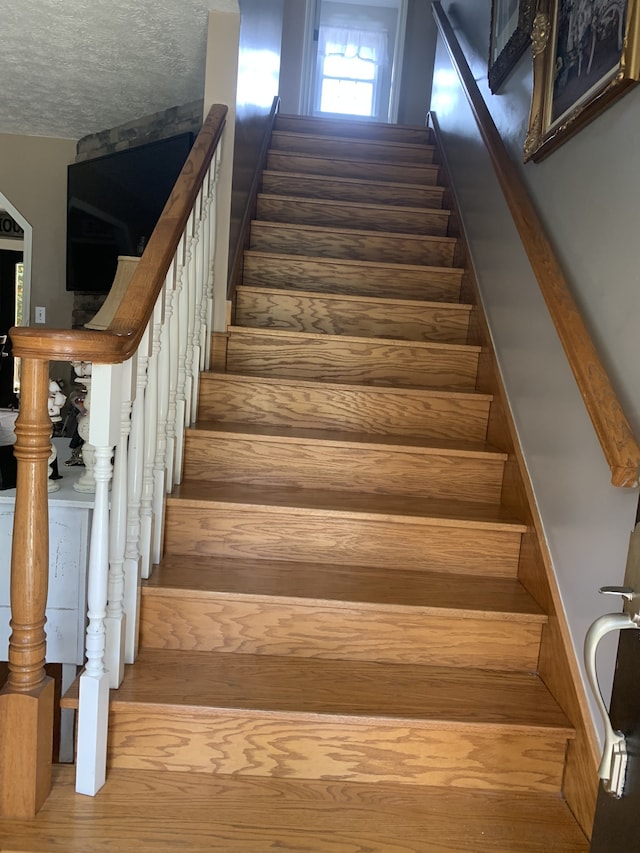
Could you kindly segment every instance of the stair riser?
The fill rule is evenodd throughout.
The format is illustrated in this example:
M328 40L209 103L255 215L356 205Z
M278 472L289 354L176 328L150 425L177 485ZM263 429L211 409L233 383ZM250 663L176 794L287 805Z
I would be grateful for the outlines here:
M429 455L408 449L402 452L379 448L322 445L312 440L291 442L259 441L254 437L224 437L200 431L186 431L185 478L305 489L338 489L344 491L418 496L499 504L504 462L451 455Z
M308 173L333 177L343 177L366 180L370 180L372 173L372 163L355 159L339 159L275 151L269 151L267 158L267 170L294 173ZM419 165L384 163L375 163L375 181L390 181L398 183L429 185L434 186L438 184L440 173L439 167L434 165Z
M566 740L560 736L499 731L484 733L476 728L386 724L368 719L354 722L341 717L329 722L316 718L306 719L279 713L203 712L188 718L168 711L156 716L147 705L136 710L111 709L107 765L114 767L307 779L329 779L369 782L393 782L431 786L478 787L495 790L560 792Z
M265 172L262 179L262 192L277 195L330 199L345 201L412 207L442 208L444 189L438 187L402 185L395 185L390 182L386 185L377 182L355 181L344 179L333 179L310 175L295 175Z
M342 119L337 123L333 120L324 120L315 117L295 116L280 114L276 119L275 130L296 133L309 133L314 135L343 136L350 138L362 137L369 139L416 144L433 144L431 132L428 128L422 128L407 126L392 125L381 123L357 121Z
M459 308L433 305L423 307L418 305L387 302L368 302L364 300L331 298L282 292L262 292L239 286L237 290L236 325L254 328L271 328L332 335L348 335L463 344L468 338L469 311Z
M248 285L316 291L323 290L330 293L381 297L389 295L389 281L393 282L392 294L395 298L455 302L459 301L461 274L459 270L429 269L400 265L385 267L338 260L288 257L260 252L245 252L243 283Z
M254 221L251 230L251 249L266 252L278 252L287 254L393 263L451 267L453 262L455 241L448 238L425 237L358 231L352 233L337 229L260 221Z
M459 667L476 667L497 670L536 670L542 625L494 618L474 618L466 612L463 618L454 611L439 616L426 612L408 614L402 611L367 608L353 604L310 604L264 600L259 602L226 596L155 595L147 588L143 601L141 617L141 646L145 648L288 656L311 658L376 661L403 664L412 663Z
M242 422L267 425L340 430L370 433L479 441L485 440L490 401L470 396L439 396L409 389L395 390L362 386L325 386L321 383L299 384L283 382L261 382L252 378L203 374L200 386L199 419L226 422Z
M277 222L359 229L382 232L393 232L408 234L447 236L449 212L415 211L389 206L385 208L354 205L338 201L259 195L257 203L257 219Z
M326 137L292 133L281 131L273 131L270 149L274 151L283 151L335 158L351 158L362 161L367 160L373 163L407 163L424 165L433 163L435 150L432 146L367 140L361 139L341 139L337 137Z
M445 350L386 343L348 341L328 336L323 338L298 336L287 338L270 335L235 333L231 330L228 341L226 368L229 372L258 376L263 376L402 387L436 387L473 390L475 386L479 353L470 348Z
M216 557L269 559L363 566L450 572L461 574L483 573L495 577L516 577L521 536L518 532L460 526L447 526L415 519L416 523L384 518L374 520L318 510L269 507L255 507L183 503L169 499L166 512L165 553L169 555L185 554Z

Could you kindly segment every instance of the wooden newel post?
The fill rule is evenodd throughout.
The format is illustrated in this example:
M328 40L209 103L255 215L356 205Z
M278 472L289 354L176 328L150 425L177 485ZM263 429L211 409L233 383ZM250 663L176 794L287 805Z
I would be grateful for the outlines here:
M49 375L49 361L24 358L22 364L20 413L16 423L17 493L15 506L11 571L11 635L9 643L9 677L0 694L0 817L29 818L35 815L50 792L51 775L54 692L53 680L45 675L46 636L44 628L48 586L49 541L48 530L48 495L47 488L51 427L47 406Z

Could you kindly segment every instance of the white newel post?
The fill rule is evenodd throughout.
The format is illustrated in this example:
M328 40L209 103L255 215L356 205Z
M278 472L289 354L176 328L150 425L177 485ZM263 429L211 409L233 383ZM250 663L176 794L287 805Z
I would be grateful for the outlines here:
M95 499L92 522L87 586L88 624L86 635L86 668L80 679L76 774L76 792L94 796L105 783L109 692L109 674L105 667L105 621L107 601L109 558L109 486L112 475L112 454L119 435L120 404L122 397L122 365L93 365L92 374L93 395L89 439L95 450Z
M152 549L155 522L153 510L154 482L153 478L157 441L158 389L160 334L164 313L164 292L161 292L150 321L150 330L152 345L152 353L148 363L145 403L144 458L142 499L141 504L141 532L140 541L141 563L141 576L146 579L150 576L153 558Z
M124 567L124 608L127 615L125 630L125 663L133 663L137 655L138 646L141 566L141 506L143 486L144 464L145 398L148 364L151 351L151 334L147 326L137 353L136 390L132 408L128 460L128 489L127 534Z
M128 442L131 426L131 409L136 390L137 357L133 357L122 365L122 398L120 406L119 436L115 450L110 520L110 542L108 599L106 621L106 646L105 665L110 675L110 688L119 688L124 676L126 619L126 612L124 606L124 593L125 579L124 568L127 534L128 475L127 469L128 451Z

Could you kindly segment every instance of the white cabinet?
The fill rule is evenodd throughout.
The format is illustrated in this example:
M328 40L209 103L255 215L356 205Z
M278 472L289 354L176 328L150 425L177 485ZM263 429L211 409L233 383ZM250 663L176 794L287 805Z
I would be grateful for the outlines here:
M60 490L49 494L49 584L46 631L47 635L47 661L53 663L80 664L84 663L84 637L86 618L86 581L93 496L74 491L73 484L85 469L76 467L67 468L61 461L58 469L63 478L57 481L61 486ZM0 660L6 660L9 640L10 564L15 496L15 490L0 491ZM68 439L56 439L59 457L68 459Z

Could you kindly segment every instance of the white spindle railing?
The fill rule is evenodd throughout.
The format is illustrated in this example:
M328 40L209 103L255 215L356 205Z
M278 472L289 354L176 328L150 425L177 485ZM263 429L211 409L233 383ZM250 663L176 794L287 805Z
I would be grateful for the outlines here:
M80 683L76 783L78 792L94 795L105 781L105 770L109 688L119 688L126 663L134 662L138 641L140 578L146 578L162 556L165 496L181 477L185 427L194 421L198 403L199 371L207 364L213 312L213 258L217 177L221 154L219 144L178 244L141 345L133 357L121 365L93 365L91 382L92 406L88 438L95 449L96 496L91 536L88 590L87 666Z

